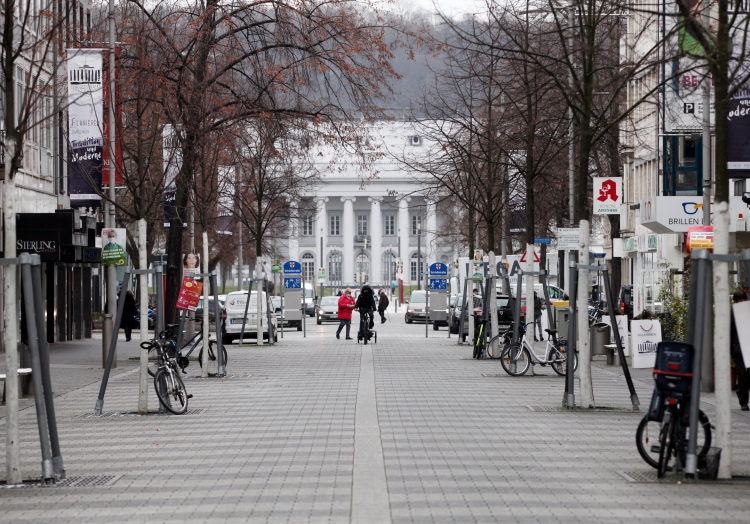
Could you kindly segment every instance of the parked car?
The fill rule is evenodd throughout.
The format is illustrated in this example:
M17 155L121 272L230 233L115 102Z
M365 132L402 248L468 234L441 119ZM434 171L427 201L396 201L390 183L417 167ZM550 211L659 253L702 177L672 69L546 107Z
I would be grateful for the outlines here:
M227 294L223 314L224 320L222 328L222 339L224 343L230 343L235 339L239 337L242 330L243 321L248 295L248 291L239 291ZM244 320L245 326L245 337L252 338L257 336L258 315L257 310L258 291L252 291L249 298L250 302L247 311L247 316ZM269 332L269 327L267 319L268 307L272 307L268 296L265 292L261 292L261 326L264 340L268 338ZM275 334L276 330L276 315L272 311L270 331Z
M632 320L634 315L633 292L633 285L623 285L621 288L619 297L618 302L620 309L621 314L624 314L628 316L628 320Z
M316 307L315 315L317 324L320 325L324 322L328 321L339 322L338 313L338 303L339 297L333 296L322 297Z
M405 323L410 324L417 320L425 321L427 301L426 291L422 290L413 291L407 304L407 310L405 316Z
M513 320L513 312L511 306L510 298L506 295L496 295L497 305L498 324L501 331L505 330L509 327ZM460 325L460 315L463 308L463 296L459 295L456 300L456 307L452 309L450 320L450 325L451 333L458 334ZM473 306L470 310L467 306L464 316L464 334L468 334L468 315L473 313L476 310L481 310L483 303L481 295L473 295Z

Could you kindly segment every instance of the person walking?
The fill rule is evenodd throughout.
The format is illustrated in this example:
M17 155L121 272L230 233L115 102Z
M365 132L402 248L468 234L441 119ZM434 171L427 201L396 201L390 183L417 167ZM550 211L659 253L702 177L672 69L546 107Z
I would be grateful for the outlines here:
M534 291L534 341L542 341L544 340L541 321L542 315L542 304L538 294ZM539 338L538 340L536 334L538 328Z
M126 342L131 341L132 330L135 324L135 316L137 313L133 290L128 290L126 294L125 299L120 327L125 330Z
M748 403L750 399L750 372L747 368L743 358L733 310L731 316L730 345L730 352L735 364L737 376L737 394L740 406L743 411L749 411ZM733 293L732 298L734 303L744 302L748 298L744 291L738 290Z
M340 334L343 328L346 327L346 340L352 340L350 334L352 311L355 306L355 301L351 295L351 288L346 288L345 292L340 297L338 301L338 316L340 323L336 333L336 338L340 340Z
M389 304L389 300L384 290L381 289L380 294L377 310L380 315L381 319L381 324L386 322L385 311Z
M367 314L369 315L369 325L364 327L365 332L360 332L363 330L358 331L358 336L363 338L367 335L369 340L369 330L373 329L374 323L373 312L376 310L377 306L375 302L374 294L372 288L368 285L365 284L362 288L359 296L356 301L355 309L359 312L360 316Z

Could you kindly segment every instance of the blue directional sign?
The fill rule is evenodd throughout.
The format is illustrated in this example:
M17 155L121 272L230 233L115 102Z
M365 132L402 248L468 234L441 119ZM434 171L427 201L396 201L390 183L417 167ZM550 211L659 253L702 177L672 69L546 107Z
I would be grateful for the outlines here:
M429 278L429 287L430 291L447 291L447 284L448 280L444 278Z
M551 244L551 238L535 238L534 240L534 244L547 244L547 245Z
M300 262L294 260L290 260L285 262L283 266L283 273L286 275L302 275L302 267Z
M431 276L448 276L448 265L440 262L436 262L429 266L429 271Z
M283 282L283 287L286 289L302 289L302 277L284 277Z

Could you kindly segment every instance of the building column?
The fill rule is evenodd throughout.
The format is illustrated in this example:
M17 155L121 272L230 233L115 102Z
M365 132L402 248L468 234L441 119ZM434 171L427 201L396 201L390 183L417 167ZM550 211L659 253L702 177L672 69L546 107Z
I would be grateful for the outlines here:
M355 233L354 229L355 219L353 207L353 203L356 201L356 197L341 197L341 201L344 203L344 207L341 226L342 230L343 245L342 270L342 280L344 285L355 281L354 275L355 269L354 237Z
M318 263L316 270L317 272L317 267L325 267L324 260L321 259L321 244L325 247L327 236L327 230L328 226L327 221L326 203L329 201L328 197L318 197L315 199L317 215L316 213L315 231L316 243L315 248L313 251L315 254L315 258Z
M399 202L398 224L400 247L400 255L403 262L403 268L404 284L410 284L410 237L411 225L409 213L409 203L412 197L404 197Z
M437 238L437 226L436 203L428 200L426 203L426 214L425 233L424 237L425 243L425 268L429 268L429 265L437 261L436 236Z
M372 242L371 247L370 274L370 284L380 284L383 278L381 262L382 258L382 222L381 209L382 197L369 197L368 199L371 203L371 212L370 216L371 224L370 230Z

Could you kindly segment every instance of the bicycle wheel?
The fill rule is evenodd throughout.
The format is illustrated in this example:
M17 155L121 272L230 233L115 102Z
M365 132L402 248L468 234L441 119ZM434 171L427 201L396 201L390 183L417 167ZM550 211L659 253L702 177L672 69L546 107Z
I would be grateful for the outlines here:
M566 376L567 370L567 353L559 350L560 349L553 349L552 352L553 361L551 366L556 373L561 376ZM574 373L577 369L578 365L578 358L576 353L574 351L573 355L574 369Z
M504 335L497 335L491 339L487 345L486 350L486 354L488 358L497 359L501 358L503 350L505 346L505 339Z
M659 451L659 457L657 471L658 478L663 478L667 471L669 462L675 446L675 432L676 424L675 417L671 416L667 425L666 426L662 425L659 442L660 446Z
M511 376L522 376L527 372L531 364L531 358L526 348L520 348L519 346L505 345L501 358L501 364L504 370ZM511 368L515 356L515 369L513 372L512 369Z
M636 445L639 453L646 463L655 469L659 469L659 458L661 447L658 440L662 427L662 422L647 419L649 415L645 415L639 424L636 433Z
M209 373L214 373L218 371L218 363L217 352L213 341L209 341L208 362L208 367ZM228 360L228 354L225 346L222 346L223 352L224 363L226 367ZM198 357L201 368L203 367L203 348L201 348Z
M712 442L712 434L710 421L705 413L701 410L699 410L699 420L697 444L696 448L699 458L704 458L708 452Z
M155 389L160 402L169 411L174 414L179 415L186 412L188 404L188 396L184 384L177 371L173 370L171 374L166 368L162 367L156 373L154 379Z

